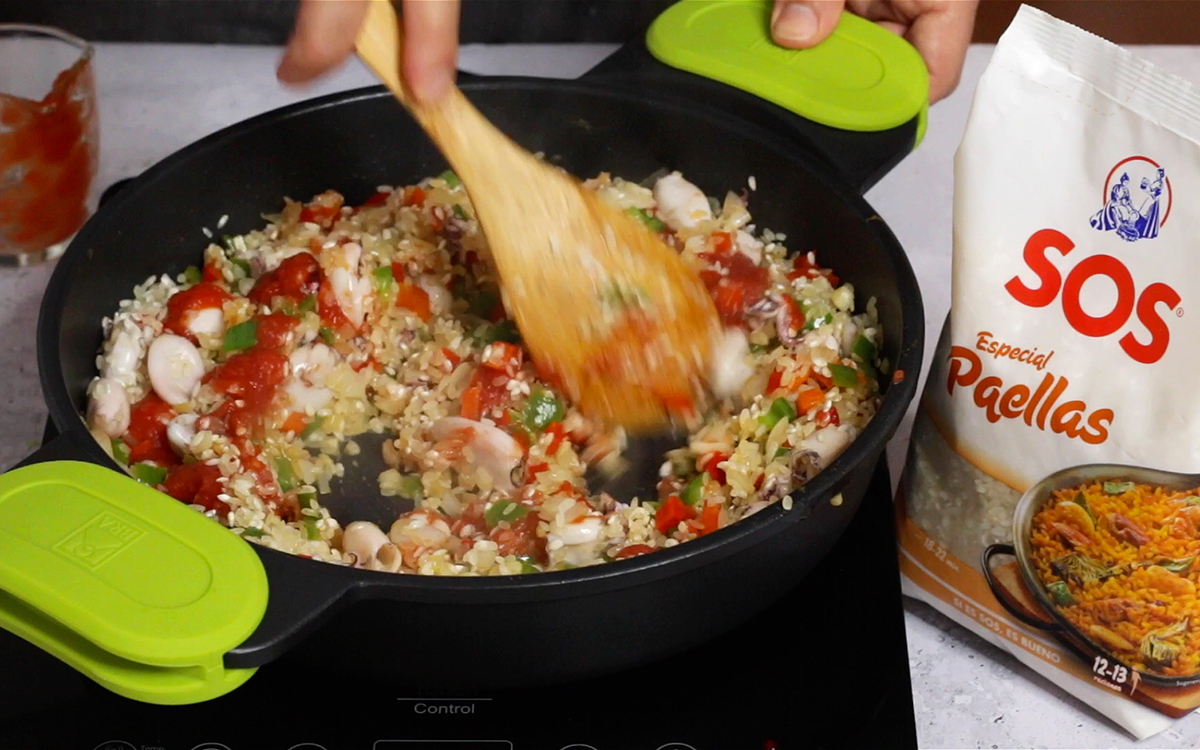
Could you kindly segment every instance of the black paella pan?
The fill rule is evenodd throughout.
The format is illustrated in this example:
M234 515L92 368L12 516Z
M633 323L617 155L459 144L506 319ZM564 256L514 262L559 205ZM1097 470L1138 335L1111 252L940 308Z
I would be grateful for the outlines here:
M372 572L316 562L244 543L174 501L111 472L113 505L84 505L80 525L38 541L5 518L5 506L68 504L107 482L86 471L68 482L79 462L119 470L89 434L81 418L102 335L100 322L134 286L152 275L181 272L201 256L199 229L227 213L227 233L248 232L286 196L309 196L332 187L359 204L381 184L403 184L446 169L437 151L382 87L345 92L273 111L222 130L172 155L118 191L83 228L59 262L45 294L38 329L39 368L50 415L60 435L0 480L0 625L58 656L116 692L151 702L187 703L225 693L286 651L310 655L314 664L451 692L554 683L621 670L691 648L745 621L787 592L829 551L858 509L874 468L915 393L923 349L924 317L918 286L901 246L860 194L917 144L928 82L913 49L860 19L846 18L832 41L815 50L819 67L843 56L849 69L870 68L838 102L810 103L822 125L745 91L663 65L639 42L626 47L578 81L464 77L460 87L488 118L527 149L542 152L574 174L587 177L604 171L636 180L665 168L678 169L711 195L756 181L749 203L757 224L787 234L793 251L812 251L853 285L860 303L874 296L885 337L881 352L897 371L872 422L841 456L794 495L791 512L776 504L732 526L672 549L595 567L505 578L442 578ZM210 587L174 609L135 589L169 579L186 554L159 557L154 576L112 577L159 530L177 523L202 536L212 528L236 544L186 572ZM162 639L128 613L131 607L157 628L180 626L188 606L213 625ZM371 492L373 477L348 477L333 493ZM767 5L732 3L749 9L765 43ZM120 539L102 555L93 543L103 525ZM660 43L654 52L681 67L695 67ZM38 470L39 491L29 494L24 472ZM804 83L803 67L780 72ZM710 73L731 81L728 67Z

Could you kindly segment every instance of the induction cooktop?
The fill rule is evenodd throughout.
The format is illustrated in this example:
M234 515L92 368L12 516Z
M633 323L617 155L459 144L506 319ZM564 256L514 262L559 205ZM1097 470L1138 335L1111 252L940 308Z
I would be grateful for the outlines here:
M792 750L796 748L916 748L916 737L893 525L893 509L886 461L881 461L857 516L826 560L781 600L740 627L701 647L643 667L603 678L545 688L452 698L431 694L406 682L403 673L387 684L346 680L307 658L286 658L260 669L248 683L227 696L202 704L172 707L141 704L109 693L63 664L5 631L0 631L0 748L31 750L557 750ZM454 648L437 642L436 634L422 634L422 648Z

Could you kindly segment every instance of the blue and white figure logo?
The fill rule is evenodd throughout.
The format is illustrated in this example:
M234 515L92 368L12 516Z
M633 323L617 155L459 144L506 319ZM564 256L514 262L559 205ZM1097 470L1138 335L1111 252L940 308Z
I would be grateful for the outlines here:
M1121 161L1110 170L1104 186L1104 207L1090 219L1091 227L1101 231L1112 231L1128 242L1155 238L1169 217L1172 200L1171 186L1164 169L1151 159L1141 156L1132 156Z

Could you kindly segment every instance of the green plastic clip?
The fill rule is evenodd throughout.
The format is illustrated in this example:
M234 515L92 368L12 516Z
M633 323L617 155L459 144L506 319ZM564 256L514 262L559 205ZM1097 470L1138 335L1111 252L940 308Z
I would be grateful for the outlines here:
M769 28L771 4L766 0L682 0L661 14L651 26L646 39L648 51L665 64L745 90L815 122L835 128L854 131L880 131L897 127L919 117L914 149L925 134L929 92L929 73L916 50L899 36L850 13L844 13L832 36L810 50L788 50L773 43Z
M186 506L113 471L88 463L61 461L31 465L0 475L0 626L52 654L115 693L140 701L162 704L196 703L226 694L249 679L255 669L225 669L222 656L253 633L265 613L268 591L266 571L250 546L225 529Z

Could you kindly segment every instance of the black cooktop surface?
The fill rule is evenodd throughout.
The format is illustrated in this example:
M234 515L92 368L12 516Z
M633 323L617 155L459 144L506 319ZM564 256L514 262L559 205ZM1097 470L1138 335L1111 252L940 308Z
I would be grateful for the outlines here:
M831 554L791 594L741 627L697 649L620 675L548 688L443 700L406 685L401 673L394 684L377 684L328 676L312 660L285 659L265 667L234 693L202 705L172 707L144 705L113 695L5 631L0 631L0 748L108 750L665 750L791 750L795 748L916 748L916 737L887 469L882 461L859 513ZM439 644L435 633L413 638L413 648L453 648L453 644Z

